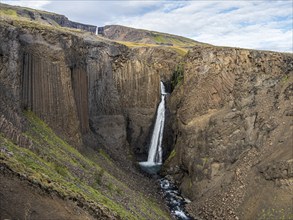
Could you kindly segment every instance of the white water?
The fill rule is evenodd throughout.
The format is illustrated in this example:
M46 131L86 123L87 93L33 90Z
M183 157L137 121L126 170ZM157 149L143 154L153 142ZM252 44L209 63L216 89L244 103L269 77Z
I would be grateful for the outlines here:
M147 161L143 162L140 162L140 165L145 166L154 166L161 165L162 163L162 142L164 126L165 118L165 95L167 94L165 91L165 87L163 83L164 82L160 82L161 94L161 100L157 110L157 115L153 132L151 140L151 142L149 150L148 157Z
M163 196L170 210L172 216L173 216L178 220L195 220L199 218L193 218L189 216L185 209L185 205L190 202L189 200L182 197L179 192L178 188L172 182L165 178L163 178L159 180L162 192L163 192Z

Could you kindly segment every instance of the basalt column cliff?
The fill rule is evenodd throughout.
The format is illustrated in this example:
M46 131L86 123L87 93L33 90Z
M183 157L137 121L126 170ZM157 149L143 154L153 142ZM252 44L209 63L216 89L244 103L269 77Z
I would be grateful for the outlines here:
M72 29L64 29L17 16L17 19L9 14L14 10L3 8L6 14L0 22L0 55L1 103L0 107L1 115L0 121L1 165L1 218L14 218L69 219L79 214L79 219L168 219L169 217L165 207L156 201L161 198L152 192L155 187L153 181L146 179L133 166L134 158L132 152L134 145L128 143L128 140L146 142L154 115L159 94L160 70L165 73L161 77L170 77L176 62L181 56L172 50L165 52L175 59L157 64L158 55L166 50L146 49L131 50L125 46L102 39L90 33ZM126 102L126 97L130 96L129 89L138 95L131 98L133 102ZM150 95L141 95L142 88L148 88ZM128 72L137 68L141 69L134 76ZM49 207L53 207L54 215L48 213ZM141 110L146 117L139 121ZM146 97L143 103L139 100L142 96ZM127 135L132 128L135 134ZM36 203L38 197L44 202Z
M139 169L138 162L146 161L156 116L156 110L160 101L160 81L164 82L167 94L163 94L166 105L164 109L163 162L160 175L177 184L183 196L190 200L187 206L188 213L195 218L208 219L293 219L292 208L293 174L292 136L293 128L293 54L217 47L174 35L113 25L100 28L101 35L94 34L96 27L69 21L65 16L0 4L0 186L0 219L93 219L172 219L158 189L157 176L150 177Z

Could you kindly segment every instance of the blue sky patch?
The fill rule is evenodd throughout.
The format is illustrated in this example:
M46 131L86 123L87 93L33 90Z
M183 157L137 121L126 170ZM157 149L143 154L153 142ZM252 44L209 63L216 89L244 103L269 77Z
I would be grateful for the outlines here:
M238 7L231 7L227 9L225 9L219 12L219 14L224 14L229 13L233 11L235 11L239 9Z

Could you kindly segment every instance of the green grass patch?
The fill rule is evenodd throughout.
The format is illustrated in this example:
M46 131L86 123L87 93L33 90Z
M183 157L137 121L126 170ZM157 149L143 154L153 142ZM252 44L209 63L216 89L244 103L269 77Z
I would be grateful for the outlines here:
M158 43L170 43L165 39L167 38L165 38L161 35L155 35L154 38L155 42Z
M179 63L176 67L174 71L173 70L173 74L171 80L171 91L173 91L177 85L178 85L183 81L184 77L184 67L183 63Z
M1 14L1 10L0 12L0 16L2 15L4 21L13 24L13 26L30 30L32 32L38 31L43 33L43 31L54 32L59 31L57 32L79 35L89 34L83 30L71 28L66 27L62 27L55 22L52 22L55 24L51 25L48 23L42 23L37 21L33 21L29 18L25 17L21 17L16 14L16 16L10 15Z
M170 47L172 45L178 47L191 47L196 45L203 44L184 37L178 36L173 35L165 33L151 32L152 33L151 36L153 40L154 41L159 44L164 44L168 45L169 43Z
M120 44L122 44L130 48L145 47L162 47L162 45L154 44L150 44L134 42L122 41L114 41ZM188 49L182 47L176 46L170 46L166 45L165 47L171 50L172 50L177 53L181 56L183 56L187 54L188 50Z
M177 53L182 56L185 56L187 53L188 51L189 50L181 47L175 46L171 46L173 47L168 47Z
M293 216L292 209L286 209L282 208L280 209L268 208L266 209L262 209L262 210L257 219L258 220L276 220L274 219L283 220L292 220L293 218Z
M111 163L112 163L112 159L110 157L103 149L99 149L99 154L106 160Z
M0 16L6 16L14 18L17 18L18 16L17 11L12 9L2 8L0 10Z
M24 112L29 124L28 129L24 134L33 141L33 147L30 149L23 148L16 145L6 138L0 133L0 161L8 165L13 171L24 176L31 181L53 191L57 191L60 196L74 198L81 198L100 208L110 215L123 219L157 219L159 216L168 220L168 215L155 204L145 213L139 208L148 204L148 200L136 192L130 189L124 184L110 174L97 163L79 153L79 152L55 134L51 128L41 120L32 112ZM110 160L109 156L102 150L96 153L101 155L108 160ZM125 199L129 202L128 206L117 203L121 199ZM133 198L138 198L136 202Z
M124 45L130 48L141 47L156 47L159 45L153 44L139 43L135 42L121 41L116 41L116 42Z
M201 158L203 165L203 167L208 163L209 159L210 158L205 157L203 158Z
M94 176L95 184L101 185L102 183L102 179L105 172L105 170L101 168L100 170L95 172Z
M173 149L165 162L165 163L169 163L176 155L176 151L177 150Z

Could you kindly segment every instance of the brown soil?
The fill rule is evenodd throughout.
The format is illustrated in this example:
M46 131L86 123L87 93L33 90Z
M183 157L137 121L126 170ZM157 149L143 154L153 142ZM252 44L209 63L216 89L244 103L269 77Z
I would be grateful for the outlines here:
M89 215L86 211L77 206L74 202L70 201L63 200L56 195L48 194L42 190L38 187L33 185L26 180L22 179L14 174L5 167L1 166L0 169L0 220L9 219L24 219L31 220L36 219L49 220L56 219L60 220L64 219L77 220L86 220L95 219Z

